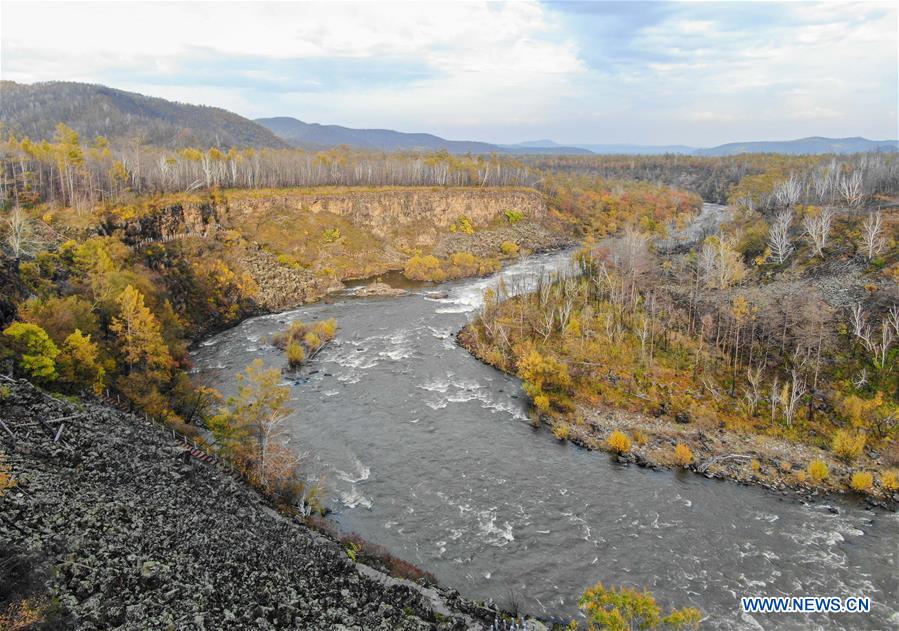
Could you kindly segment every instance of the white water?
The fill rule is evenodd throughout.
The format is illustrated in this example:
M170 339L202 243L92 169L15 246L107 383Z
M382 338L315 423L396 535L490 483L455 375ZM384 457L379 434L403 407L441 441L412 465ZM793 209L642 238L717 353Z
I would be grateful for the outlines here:
M896 515L875 512L849 502L836 504L838 515L823 505L805 505L766 491L680 472L658 472L615 464L609 457L554 440L546 430L532 428L526 419L525 400L517 381L483 365L454 343L453 336L479 306L484 289L496 283L494 278L446 284L447 298L429 299L425 291L401 298L346 299L252 320L208 340L193 355L198 369L227 391L235 373L258 356L274 367L284 365L284 356L265 341L293 319L338 319L338 338L289 382L293 390L294 442L308 456L304 465L311 475L324 474L334 517L345 532L354 531L435 574L441 582L473 597L506 602L511 592L532 614L575 616L577 594L596 581L650 588L664 604L697 606L709 616L704 629L897 629L897 548L899 525ZM875 610L870 615L814 616L740 615L740 595L870 595ZM527 286L541 267L558 269L567 264L568 253L537 256L504 271L510 289Z

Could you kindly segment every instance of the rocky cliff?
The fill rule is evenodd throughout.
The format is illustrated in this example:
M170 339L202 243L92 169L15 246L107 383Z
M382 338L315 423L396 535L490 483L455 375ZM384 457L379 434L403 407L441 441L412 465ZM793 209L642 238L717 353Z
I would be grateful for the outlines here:
M273 191L263 196L254 195L252 191L240 191L229 194L228 203L232 212L248 215L264 214L273 207L291 208L315 213L326 212L348 219L357 226L367 228L378 238L386 238L404 226L425 225L430 229L447 230L461 216L467 216L476 226L482 226L503 217L505 210L516 211L531 219L541 219L547 214L545 198L537 190L522 188L472 188L404 187L367 190L329 189Z

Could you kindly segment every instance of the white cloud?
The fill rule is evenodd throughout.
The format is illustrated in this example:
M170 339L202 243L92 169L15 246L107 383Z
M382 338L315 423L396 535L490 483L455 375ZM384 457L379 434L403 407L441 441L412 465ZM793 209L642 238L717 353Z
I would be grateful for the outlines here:
M249 116L291 115L311 121L440 133L451 137L506 141L554 135L562 142L677 142L708 144L758 136L843 135L896 136L897 18L895 6L885 3L677 3L669 5L615 5L606 16L602 11L570 14L532 0L524 2L382 3L2 3L2 78L26 82L63 79L96 82L173 99L221 106ZM623 22L613 15L623 10L632 11Z

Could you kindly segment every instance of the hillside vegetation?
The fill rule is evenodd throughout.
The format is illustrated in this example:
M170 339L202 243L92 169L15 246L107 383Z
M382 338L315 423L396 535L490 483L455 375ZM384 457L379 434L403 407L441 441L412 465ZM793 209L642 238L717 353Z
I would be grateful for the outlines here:
M58 122L62 122L86 138L104 137L110 140L175 148L191 146L234 148L271 148L286 147L286 143L261 125L221 108L179 103L97 85L69 82L53 82L30 84L21 84L3 80L0 84L0 120L8 131L36 142L53 139Z
M702 471L768 483L858 489L855 473L874 470L874 484L863 485L863 492L890 496L895 490L899 420L899 213L861 209L871 198L843 197L843 207L803 205L799 199L822 194L799 184L800 176L794 173L776 183L770 196L761 194L752 175L733 187L737 216L719 230L673 250L659 248L653 212L665 207L658 202L623 216L611 210L592 215L597 239L577 254L578 274L565 278L544 278L534 294L507 299L502 290L489 296L482 314L462 335L463 341L479 358L522 377L538 417L547 417L559 439L570 437L595 448L605 448L648 463L702 466Z

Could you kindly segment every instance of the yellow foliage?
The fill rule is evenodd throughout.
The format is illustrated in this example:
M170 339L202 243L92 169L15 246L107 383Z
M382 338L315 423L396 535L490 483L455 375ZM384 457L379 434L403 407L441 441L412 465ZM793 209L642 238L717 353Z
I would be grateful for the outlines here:
M336 242L341 239L341 232L339 228L335 227L323 230L322 234L322 238L325 243L332 243Z
M294 368L302 364L306 357L306 353L302 345L295 341L292 341L287 344L286 351L287 357L290 367Z
M607 447L612 451L620 454L624 454L630 451L631 447L631 441L624 433L618 430L614 430L607 439Z
M649 437L647 433L642 430L638 429L634 429L631 433L631 437L634 443L640 446L644 446L648 443Z
M538 411L545 413L549 411L550 405L550 399L544 394L533 397L534 404Z
M686 445L682 443L678 443L674 450L674 459L675 463L683 467L689 466L693 461L694 456L690 448Z
M16 486L16 481L12 473L11 466L6 461L5 453L0 452L0 498L4 495L7 490Z
M829 476L829 469L826 463L821 460L814 460L809 463L807 471L813 480L820 482L826 480Z
M861 471L853 473L850 481L850 485L852 489L858 492L869 492L873 485L873 475L869 472Z
M404 275L408 278L413 280L430 281L440 282L446 278L446 274L442 269L439 259L431 255L419 256L417 255L410 258L406 263L404 269Z
M588 631L613 631L650 630L662 628L671 629L698 629L702 615L698 609L692 608L675 609L663 617L660 606L650 592L624 587L606 587L600 582L583 592L578 604L585 614L587 619Z
M886 491L893 492L899 490L899 470L891 469L884 472L881 477L881 484Z
M853 434L845 430L838 430L834 435L832 440L831 447L832 451L836 457L848 462L853 460L863 453L866 440L864 434Z
M318 335L313 332L309 332L304 335L303 341L307 348L311 350L317 350L321 346L322 342Z
M317 335L323 340L327 341L331 339L335 336L337 329L337 324L336 320L332 318L318 322L314 328Z
M570 433L570 426L566 423L561 421L554 424L552 431L554 436L559 440L566 440Z
M509 241L505 241L500 244L500 249L503 254L507 256L514 256L518 255L520 247L515 242Z
M58 359L59 373L62 381L75 385L92 388L97 394L102 390L104 381L105 371L99 360L99 348L91 339L91 335L83 335L80 329L76 329L65 340Z
M469 235L474 233L475 231L473 224L470 219L464 215L460 215L457 220L450 228L451 232L461 232Z

